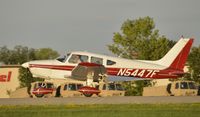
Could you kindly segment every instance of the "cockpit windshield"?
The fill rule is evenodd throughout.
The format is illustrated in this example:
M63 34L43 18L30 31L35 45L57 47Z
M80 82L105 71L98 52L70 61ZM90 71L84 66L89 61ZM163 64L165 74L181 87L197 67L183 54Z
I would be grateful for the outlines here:
M56 60L57 60L64 63L68 58L71 53L68 53L66 57L66 55L58 57Z

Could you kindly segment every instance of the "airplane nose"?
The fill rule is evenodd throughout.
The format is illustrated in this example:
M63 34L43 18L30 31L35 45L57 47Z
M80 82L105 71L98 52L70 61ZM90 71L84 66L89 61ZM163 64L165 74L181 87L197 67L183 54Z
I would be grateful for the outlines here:
M25 62L27 63L23 63L21 66L25 68L29 68L29 62Z

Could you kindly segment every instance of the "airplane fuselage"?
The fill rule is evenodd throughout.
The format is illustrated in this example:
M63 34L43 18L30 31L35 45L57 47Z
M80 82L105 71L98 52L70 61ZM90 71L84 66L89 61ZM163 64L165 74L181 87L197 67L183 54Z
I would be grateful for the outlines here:
M54 60L47 60L31 61L23 64L22 66L26 68L29 68L34 77L51 78L64 79L69 76L70 76L73 69L81 62L88 62L92 63L101 64L105 66L107 70L107 74L110 76L120 76L136 78L154 79L173 78L177 78L183 75L184 74L183 69L185 63L190 50L191 46L193 42L193 39L180 39L174 47L161 59L156 61L138 60L134 60L126 59L118 57L114 57L86 52L72 52L61 58L58 58Z

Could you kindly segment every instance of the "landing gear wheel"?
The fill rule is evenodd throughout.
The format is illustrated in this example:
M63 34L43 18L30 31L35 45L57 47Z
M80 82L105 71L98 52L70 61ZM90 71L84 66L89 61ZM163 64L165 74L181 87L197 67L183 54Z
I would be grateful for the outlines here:
M34 95L38 98L41 98L45 95L43 94L36 94Z
M94 94L90 93L83 93L83 95L87 97L90 97Z

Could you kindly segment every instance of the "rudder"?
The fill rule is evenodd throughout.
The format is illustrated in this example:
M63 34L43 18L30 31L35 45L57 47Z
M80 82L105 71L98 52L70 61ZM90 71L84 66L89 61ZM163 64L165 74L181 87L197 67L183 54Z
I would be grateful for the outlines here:
M194 39L190 38L192 39L185 39L181 38L168 53L161 59L156 62L159 64L165 66L169 68L180 70L183 70L185 64L190 51L190 49L192 45Z
M189 39L189 40L185 46L182 50L178 55L175 60L174 60L170 66L170 68L181 70L183 70L184 67L189 54L191 46L192 46L193 40L194 39Z

